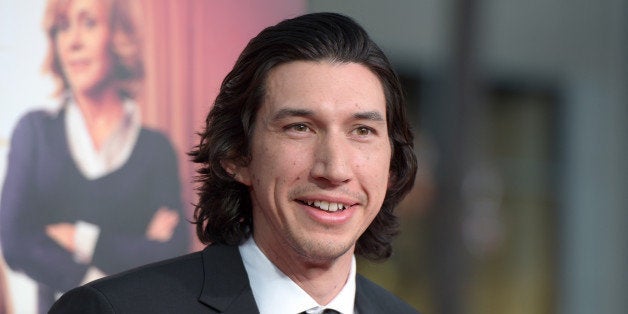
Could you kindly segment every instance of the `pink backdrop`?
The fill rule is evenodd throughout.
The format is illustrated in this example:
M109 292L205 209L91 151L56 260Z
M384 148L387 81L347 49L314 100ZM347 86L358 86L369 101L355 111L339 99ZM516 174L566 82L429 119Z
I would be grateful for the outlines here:
M224 77L234 64L237 57L248 41L266 26L273 25L281 20L301 14L305 11L305 1L285 0L255 1L229 1L181 0L177 1L159 0L143 0L145 12L146 85L141 103L145 123L166 132L178 150L184 203L189 204L195 200L195 194L192 184L194 170L185 153L197 143L195 132L199 131ZM201 248L199 243L195 242L193 249ZM191 217L192 206L188 208Z

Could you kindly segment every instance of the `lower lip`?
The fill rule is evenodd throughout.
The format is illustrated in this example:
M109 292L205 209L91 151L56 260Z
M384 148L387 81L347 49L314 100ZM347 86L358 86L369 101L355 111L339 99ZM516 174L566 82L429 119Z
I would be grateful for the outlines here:
M355 205L345 209L332 212L325 211L320 209L299 203L301 207L303 207L310 218L315 221L322 224L329 225L339 225L347 223L351 218L356 210L356 206Z
M80 72L85 70L89 66L87 62L75 62L69 64L69 68L74 72Z

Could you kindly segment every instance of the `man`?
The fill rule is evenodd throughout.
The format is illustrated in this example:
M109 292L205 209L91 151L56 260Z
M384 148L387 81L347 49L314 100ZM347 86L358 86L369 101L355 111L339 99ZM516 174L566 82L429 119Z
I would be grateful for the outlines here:
M203 251L137 269L88 284L67 293L51 308L52 313L322 313L417 313L412 308L382 288L355 273L355 254L374 260L388 258L391 253L391 241L397 231L397 222L392 210L412 186L417 167L399 82L387 59L362 28L349 18L334 13L316 13L285 21L264 30L248 44L224 82L206 122L200 143L190 154L200 166L198 179L202 184L195 212L197 234L202 242L210 244Z

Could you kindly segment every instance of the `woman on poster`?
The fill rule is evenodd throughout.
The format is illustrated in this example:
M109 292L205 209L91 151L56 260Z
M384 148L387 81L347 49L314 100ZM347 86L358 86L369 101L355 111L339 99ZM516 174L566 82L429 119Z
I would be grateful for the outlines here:
M0 235L5 260L12 269L23 272L39 284L39 312L45 312L54 300L54 295L91 280L150 262L185 253L188 249L188 238L181 203L177 159L171 144L163 134L141 125L139 107L134 100L143 77L140 40L131 8L133 1L117 0L50 0L47 6L44 23L50 46L46 68L59 83L60 107L53 112L40 110L27 113L18 123L12 135L8 159L8 166L0 204Z

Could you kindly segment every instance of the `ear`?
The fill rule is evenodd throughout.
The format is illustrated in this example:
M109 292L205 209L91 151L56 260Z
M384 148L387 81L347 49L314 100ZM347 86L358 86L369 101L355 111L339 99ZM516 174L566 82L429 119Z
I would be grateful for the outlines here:
M248 166L241 166L232 161L221 161L221 165L225 171L233 177L237 181L247 186L251 186L251 178Z

